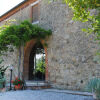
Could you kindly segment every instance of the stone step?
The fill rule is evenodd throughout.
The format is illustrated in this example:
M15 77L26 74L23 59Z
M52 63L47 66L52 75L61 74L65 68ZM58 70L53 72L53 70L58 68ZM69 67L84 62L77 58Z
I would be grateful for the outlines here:
M26 86L44 86L48 85L48 83L43 81L26 81Z
M50 88L50 84L46 82L42 81L26 81L26 88L29 89L45 89Z
M48 82L42 81L25 81L25 89L45 89L50 88L50 84ZM10 83L7 83L6 86L8 88L10 88ZM12 90L14 87L12 83L12 85Z

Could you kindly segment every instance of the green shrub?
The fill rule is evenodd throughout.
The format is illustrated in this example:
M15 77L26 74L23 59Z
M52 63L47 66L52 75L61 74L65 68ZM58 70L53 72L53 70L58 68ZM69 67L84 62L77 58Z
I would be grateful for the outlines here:
M1 66L0 69L0 88L3 88L5 84L6 79L5 79L4 75L5 77L5 72L8 67L7 65L6 69L4 66ZM0 65L3 61L2 58L1 60L0 58Z
M39 72L43 73L44 75L45 71L45 60L42 56L42 58L38 59L36 63L36 67L35 71L36 73Z
M86 91L87 90L90 92L95 93L97 98L100 100L100 78L94 78L92 79L88 82L88 83L86 87Z
M3 88L5 83L5 79L0 72L0 88Z

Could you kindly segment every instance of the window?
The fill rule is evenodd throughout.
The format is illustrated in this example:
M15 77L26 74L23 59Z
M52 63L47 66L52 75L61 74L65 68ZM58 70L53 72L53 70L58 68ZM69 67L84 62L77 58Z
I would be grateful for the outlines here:
M32 23L36 23L38 21L39 17L39 12L38 3L33 6L32 7Z

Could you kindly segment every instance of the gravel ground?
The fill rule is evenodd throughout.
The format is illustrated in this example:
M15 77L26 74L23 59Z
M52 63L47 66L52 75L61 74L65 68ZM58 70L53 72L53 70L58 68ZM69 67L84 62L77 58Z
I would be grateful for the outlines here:
M91 96L85 96L75 95L63 93L52 92L48 92L44 90L24 90L22 91L12 91L8 92L0 93L0 100L93 100Z

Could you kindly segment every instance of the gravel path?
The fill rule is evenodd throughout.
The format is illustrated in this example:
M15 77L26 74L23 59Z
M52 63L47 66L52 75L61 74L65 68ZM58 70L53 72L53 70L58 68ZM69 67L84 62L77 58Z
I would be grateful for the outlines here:
M48 92L44 90L24 90L22 91L13 91L2 93L0 93L0 100L93 100L91 96L85 96L75 95L63 93L52 92Z

